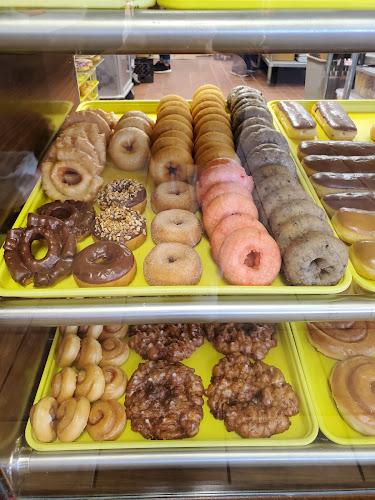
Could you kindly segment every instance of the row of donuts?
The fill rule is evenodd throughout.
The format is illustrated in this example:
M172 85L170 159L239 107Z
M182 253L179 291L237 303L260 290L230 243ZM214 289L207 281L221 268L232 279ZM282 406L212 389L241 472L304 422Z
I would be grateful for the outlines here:
M132 375L126 388L126 378L121 369L116 381L116 393L120 394L126 389L125 407L115 400L113 391L108 400L104 395L113 383L113 373L119 370L117 366L103 367L86 363L77 374L74 369L65 367L54 375L51 388L52 396L46 396L33 406L30 412L30 421L36 440L49 443L57 438L63 442L70 442L78 438L86 428L91 438L100 441L117 439L126 426L126 414L131 421L131 428L147 439L175 439L192 437L197 434L203 415L203 395L208 396L208 405L214 417L223 420L228 431L234 431L244 438L268 437L287 430L291 423L288 417L295 415L299 412L299 398L285 379L281 371L260 361L276 343L276 326L265 324L218 324L196 325L177 324L143 325L131 327L129 344L150 361L140 363ZM214 368L210 386L205 391L201 378L177 360L191 355L193 351L203 343L205 333L220 351L227 355ZM93 335L81 339L97 342L94 337L113 333L117 336L123 327L119 325L110 327L93 326L76 328L75 332L81 335ZM60 340L55 359L61 365L61 343L69 358L67 341L76 336L70 327L65 330L60 328ZM251 408L251 414L244 413L244 402ZM252 387L251 392L242 393L241 387ZM238 385L236 373L241 373L242 383ZM225 395L220 393L223 382L227 388ZM267 402L261 395L264 390L268 393ZM289 401L281 403L281 394ZM256 360L254 364L250 361L249 356ZM260 416L263 424L258 425ZM95 353L93 360L99 360ZM231 411L224 410L227 405ZM110 337L104 343L114 339Z

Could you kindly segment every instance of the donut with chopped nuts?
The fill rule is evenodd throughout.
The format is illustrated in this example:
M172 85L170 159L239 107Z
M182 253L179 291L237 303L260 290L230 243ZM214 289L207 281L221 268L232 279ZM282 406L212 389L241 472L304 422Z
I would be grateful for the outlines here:
M102 210L115 207L124 207L139 211L141 213L145 210L147 202L147 194L143 185L139 182L133 179L119 179L111 182L102 188L99 192L97 199L97 203Z
M95 241L111 241L127 247L131 250L138 248L146 239L146 219L138 212L124 207L106 208L95 217L95 225L93 235Z

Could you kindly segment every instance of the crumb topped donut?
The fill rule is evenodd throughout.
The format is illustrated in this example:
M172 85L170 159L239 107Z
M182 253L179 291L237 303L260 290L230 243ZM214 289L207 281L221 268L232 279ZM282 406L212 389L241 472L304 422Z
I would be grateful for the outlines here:
M119 207L111 207L99 213L95 220L94 239L112 241L126 246L131 250L138 248L144 241L146 237L146 219L140 213L127 208Z
M187 210L173 209L163 211L156 215L151 224L151 236L154 242L157 244L165 242L179 242L193 247L197 245L201 239L203 230L200 220L192 213Z
M188 210L194 213L198 207L194 187L185 182L179 181L171 181L169 182L165 182L156 187L151 196L151 204L153 211L157 214L163 210L178 209Z
M136 210L142 213L145 210L147 202L147 195L144 186L139 182L133 179L120 179L109 183L100 190L97 199L97 203L102 210L113 207L122 207L131 208L132 210Z

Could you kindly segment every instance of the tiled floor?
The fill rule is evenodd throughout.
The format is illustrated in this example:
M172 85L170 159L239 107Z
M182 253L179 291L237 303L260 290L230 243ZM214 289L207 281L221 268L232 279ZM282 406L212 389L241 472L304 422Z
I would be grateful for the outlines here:
M248 85L262 91L267 101L278 99L304 99L304 70L281 68L274 70L276 79L271 86L267 87L265 69L260 70L249 77L236 76L231 74L232 60L215 59L214 56L197 56L189 59L172 59L172 73L154 74L154 83L137 85L134 89L135 99L140 100L156 100L165 95L172 93L177 94L187 99L191 99L195 90L201 85L209 83L218 85L226 96L232 88L238 85Z

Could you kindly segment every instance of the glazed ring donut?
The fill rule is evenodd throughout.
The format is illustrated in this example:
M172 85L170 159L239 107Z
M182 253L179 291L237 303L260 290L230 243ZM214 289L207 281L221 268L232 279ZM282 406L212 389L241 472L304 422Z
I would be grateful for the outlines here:
M211 142L216 142L229 145L234 149L234 144L232 138L228 135L220 132L212 131L199 136L196 140L194 148L197 155L201 146L202 146L207 144Z
M75 397L79 397L84 396L92 403L96 401L101 398L104 392L105 386L105 379L102 370L98 365L94 364L87 364L78 372L76 389L75 392Z
M171 181L188 181L194 177L195 172L195 168L193 160L190 154L184 149L177 147L167 147L161 150L160 150L152 157L149 169L149 173L155 184Z
M127 118L134 117L139 117L147 121L151 126L152 127L154 127L155 123L154 122L148 115L141 111L136 110L132 110L123 114L120 118L118 122L118 123Z
M172 147L176 146L185 150L190 154L191 154L191 150L187 143L180 139L176 137L159 137L154 143L151 149L151 155L154 156L157 152L166 147Z
M124 119L119 122L118 123L115 128L115 133L125 128L129 128L130 127L139 129L146 133L149 137L151 136L153 128L148 121L147 122L144 118L138 117L129 117Z
M168 130L160 134L158 138L154 143L154 145L157 141L159 139L170 138L176 138L184 142L188 147L190 152L192 152L194 147L193 141L183 132L176 130Z
M78 370L82 370L86 365L91 364L98 365L102 358L102 348L99 342L95 338L87 337L83 339L82 338L80 350L75 361L75 365Z
M234 152L234 148L232 145L225 142L217 141L218 140L214 140L212 141L211 141L201 145L195 156L195 160L199 165L199 158L207 151L212 148L215 148L223 146L226 150L227 147Z
M87 398L83 397L78 398L70 398L62 403L59 407L56 414L57 420L57 437L62 442L73 442L80 436L86 427L90 411L90 403Z
M294 285L323 286L329 286L337 284L344 274L348 261L348 250L344 243L337 238L331 235L324 234L320 232L312 232L294 240L286 250L283 257L284 265L284 273L289 282Z
M215 96L221 101L223 107L225 108L226 106L226 101L224 96L221 90L209 89L205 89L199 92L199 98L205 98L209 101L210 97ZM193 101L194 103L194 99L193 97Z
M138 212L124 207L110 207L100 212L95 219L95 225L93 235L95 241L108 241L125 246L130 250L134 250L143 244L146 238L146 218Z
M71 366L77 357L80 349L81 341L79 337L73 334L68 334L63 337L60 341L55 352L55 362L61 367L67 367Z
M227 116L223 116L219 114L215 114L215 112L211 112L211 113L205 115L200 118L199 122L197 122L194 126L194 133L197 138L200 134L201 128L204 126L202 125L209 124L205 126L208 128L210 124L221 123L226 126L231 130L230 122L228 117ZM214 129L209 128L209 132L210 131Z
M195 126L197 126L200 121L203 117L212 115L213 114L216 120L216 116L220 116L223 117L230 125L230 119L224 108L217 107L213 106L210 106L203 109L198 113L197 113L193 119L194 125Z
M228 235L235 230L247 227L254 228L260 231L267 232L266 228L253 216L246 214L235 214L224 218L216 225L210 237L210 243L212 256L215 261L217 261L221 246Z
M193 123L193 119L190 110L188 110L184 107L182 107L178 105L169 105L171 106L166 106L158 112L157 117L157 123L162 119L170 115L178 115L183 117L184 118L191 124Z
M122 170L129 171L136 171L141 169L147 167L150 159L150 140L147 134L141 130L134 127L128 127L128 128L120 130L114 134L109 144L108 151L115 165Z
M194 285L198 283L201 277L202 271L202 262L197 252L192 248L181 243L160 243L153 248L144 260L143 269L145 279L150 286L185 286Z
M208 204L203 214L203 225L209 237L218 223L224 218L236 214L248 214L255 218L258 218L258 212L253 200L250 199L242 195L235 193L228 193L216 197Z
M121 366L126 362L129 356L129 347L127 343L123 342L117 338L113 337L105 340L102 344L102 350L103 356L99 364L102 367L109 365Z
M296 239L311 232L319 232L333 236L333 230L327 221L323 221L318 217L308 214L310 215L304 215L289 219L280 226L278 232L274 234L282 255L283 255L285 251L292 243Z
M208 133L212 133L217 132L225 135L233 141L233 135L231 129L227 123L224 123L220 121L208 121L210 122L203 123L199 130L199 133L196 133L196 141L197 141L203 136ZM195 130L195 132L197 128L196 126Z
M151 224L151 236L155 244L167 242L177 242L194 247L198 244L201 239L203 230L201 223L197 217L191 212L187 210L176 209L161 211L153 220Z
M213 97L208 100L205 100L202 96L201 100L193 104L192 112L193 122L196 115L203 110L209 108L214 108L219 110L223 110L225 109L221 102L219 98Z
M181 115L177 114L170 114L162 118L157 121L157 125L164 122L165 121L171 121L169 120L178 121L183 124L186 125L191 131L192 129L192 124L188 119Z
M116 286L126 286L134 279L136 272L136 262L132 253L129 249L116 243L115 242L97 242L85 248L78 253L73 263L73 277L79 287L88 287L103 286L107 287Z
M194 187L185 182L177 181L172 181L170 182L163 182L156 187L151 196L151 204L153 211L157 214L165 210L178 209L188 210L194 213L198 208Z
M61 371L57 372L53 377L51 383L51 391L52 395L56 400L59 405L65 400L71 398L75 392L77 380L77 375L74 369L70 367L64 367Z
M194 92L193 99L194 99L201 93L206 90L215 90L222 93L222 92L218 86L211 84L205 84L201 86Z
M95 441L112 441L118 438L124 430L126 425L126 413L123 405L114 400L108 400L104 401L99 401L93 405L90 412L86 429L91 438Z
M110 399L117 400L121 398L124 394L126 389L128 379L124 371L120 367L112 365L107 365L102 368L105 380L105 388L104 392L102 396L102 400L106 400Z
M223 157L229 158L235 160L241 167L241 161L237 155L232 147L224 144L219 144L216 146L212 147L204 152L197 160L196 163L201 174L206 168L205 167L211 160Z
M218 196L225 194L232 193L236 193L246 197L253 201L253 198L249 190L243 185L236 182L220 182L212 185L209 189L204 196L201 204L202 212L204 212L206 208L211 201Z
M235 230L228 235L221 246L218 257L218 262L223 272L224 276L231 284L236 285L265 286L270 285L279 273L281 265L281 255L277 244L269 234L254 228L247 227Z
M58 402L52 397L44 397L35 404L32 407L30 411L30 423L34 434L37 440L41 442L53 442L56 438L56 416L58 408Z
M178 95L173 94L169 94L160 99L159 103L157 107L157 113L161 107L166 103L177 101L178 101L182 107L182 105L186 107L190 110L190 106L188 102L183 98Z
M167 131L172 130L176 130L185 133L190 140L193 141L193 132L189 123L189 126L185 123L184 123L179 120L168 119L168 116L161 121L157 124L155 126L153 130L152 137L152 141L155 142L160 136L162 134Z
M100 343L108 338L112 338L114 337L120 339L121 339L125 338L128 332L129 325L103 325L103 330L99 338Z

